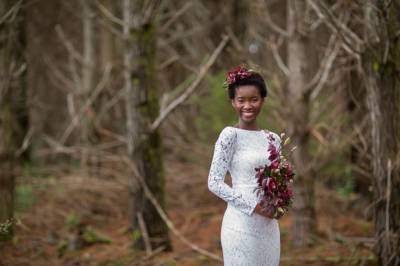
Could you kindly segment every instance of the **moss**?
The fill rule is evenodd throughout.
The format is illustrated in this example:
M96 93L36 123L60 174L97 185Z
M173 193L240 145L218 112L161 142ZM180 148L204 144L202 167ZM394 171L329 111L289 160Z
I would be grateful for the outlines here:
M141 120L142 126L148 126L159 114L158 91L155 82L155 58L156 52L155 37L156 29L153 24L145 24L142 28L132 32L131 36L134 43L138 48L141 53L135 60L135 70L133 68L132 83L138 90L138 94L132 97L139 97L139 105L134 107L139 113ZM165 185L162 151L162 142L159 131L157 130L146 135L138 146L141 153L145 180L148 186L162 206L164 205ZM156 210L147 199L143 208L143 214L146 224L149 225L148 229L150 237L168 239L168 229L165 224L159 216ZM169 246L169 239L166 243L160 243ZM142 237L138 234L136 242Z

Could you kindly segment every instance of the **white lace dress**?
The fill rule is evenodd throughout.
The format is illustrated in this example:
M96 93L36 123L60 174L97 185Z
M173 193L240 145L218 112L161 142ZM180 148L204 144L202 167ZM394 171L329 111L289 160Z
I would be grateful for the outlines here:
M221 132L215 144L213 157L208 178L208 186L209 190L228 203L224 214L221 229L221 242L225 266L272 266L279 265L280 255L280 233L277 219L269 219L254 212L256 204L260 201L261 195L257 196L253 189L257 187L257 181L255 177L256 167L271 163L267 160L269 155L268 146L270 142L280 150L280 138L276 133L262 130L258 131L248 130L227 126ZM232 188L223 181L228 170L232 178Z

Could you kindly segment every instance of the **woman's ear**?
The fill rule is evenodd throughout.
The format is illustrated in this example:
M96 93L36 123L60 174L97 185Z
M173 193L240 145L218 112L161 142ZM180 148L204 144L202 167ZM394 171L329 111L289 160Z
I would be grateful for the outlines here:
M232 107L235 107L234 103L234 99L231 99L231 103Z

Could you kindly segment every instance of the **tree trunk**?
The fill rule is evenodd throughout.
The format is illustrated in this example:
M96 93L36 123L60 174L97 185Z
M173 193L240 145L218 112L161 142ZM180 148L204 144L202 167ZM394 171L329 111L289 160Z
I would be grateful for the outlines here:
M22 3L14 1L1 1L0 6L0 17L5 19L0 26L0 36L1 40L0 51L0 74L1 78L0 89L0 224L5 224L7 221L12 222L14 205L14 196L15 178L17 174L19 151L26 128L25 91L25 84L24 80L25 74L24 67L25 67L23 55L24 50L23 29ZM13 231L12 227L6 232L0 232L0 241L12 238Z
M296 246L303 246L310 243L311 237L315 230L317 225L315 208L314 183L314 178L315 174L307 167L311 161L309 151L310 134L308 126L309 122L309 108L310 100L306 89L306 85L310 78L312 60L307 52L310 40L308 36L301 32L301 28L303 17L306 7L304 2L300 1L288 1L288 29L291 34L288 40L287 53L288 66L290 73L288 83L288 96L289 106L291 106L290 113L287 118L289 127L288 132L297 147L293 155L294 164L296 168L296 182L294 188L295 198L293 206L294 221L293 226L293 244Z
M365 13L369 27L366 38L371 46L363 55L363 62L367 91L367 102L370 116L372 139L372 161L373 175L375 236L377 243L375 247L375 252L381 265L400 265L400 169L399 164L400 146L399 142L400 138L400 42L397 31L400 27L400 20L398 13L400 6L400 0L395 0L386 6L386 2L372 1L374 6Z
M349 158L352 168L352 175L354 179L354 191L368 198L369 200L372 199L372 194L370 190L371 180L369 173L373 170L369 165L367 155L370 151L369 147L365 147L362 139L368 139L369 134L368 130L363 130L363 125L364 118L368 115L368 111L366 107L366 90L361 86L362 80L357 70L351 70L346 72L345 76L346 84L346 94L344 99L347 103L346 107L349 117L349 121L345 126L350 127L353 132L357 130L361 136L354 139L349 146ZM356 61L352 64L356 65Z
M83 42L82 83L77 85L81 87L77 89L78 94L77 96L79 108L83 108L92 91L94 90L95 66L95 15L93 9L93 1L89 0L81 0L82 12L82 29L83 34L82 38ZM91 140L95 135L93 130L91 120L94 118L90 109L85 111L81 121L80 132L80 146L83 147L81 154L81 167L84 173L88 175L96 171L91 171L96 165L90 165L90 161L94 161L90 152Z
M123 8L125 25L124 32L126 47L124 58L125 78L127 93L127 124L128 154L137 167L139 173L144 179L149 188L163 207L164 205L164 179L161 136L158 130L149 134L146 130L159 113L154 62L156 49L156 30L152 21L143 22L143 13L140 9L141 1L132 2L125 0ZM146 245L146 241L143 228L147 231L151 247L156 248L165 244L167 250L171 248L167 227L149 200L145 197L142 189L133 177L131 188L131 202L132 228L137 241L133 244L142 250ZM142 215L146 228L141 227L139 219ZM132 27L128 27L131 23L130 17L132 17Z

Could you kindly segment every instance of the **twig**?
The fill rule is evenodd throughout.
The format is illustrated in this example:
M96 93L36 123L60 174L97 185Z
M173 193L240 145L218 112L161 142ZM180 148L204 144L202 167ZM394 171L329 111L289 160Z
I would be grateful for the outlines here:
M306 86L306 90L310 90L321 80L322 72L324 72L327 64L326 62L327 62L330 56L333 52L336 45L336 38L337 34L335 32L329 39L327 46L324 52L324 55L321 61L321 63L318 70L311 80L310 80Z
M108 112L113 106L117 104L119 100L123 98L126 92L127 91L123 88L116 92L112 98L102 105L100 110L99 110L97 115L95 119L95 126L98 126L104 114Z
M269 43L269 45L271 49L273 56L277 64L280 69L285 75L287 77L289 77L290 73L290 69L287 67L279 53L278 49L278 45L275 43Z
M341 47L340 43L337 43L334 47L332 51L326 60L321 76L318 83L317 84L313 90L310 97L312 102L313 101L314 101L324 86L328 78L330 72L332 68L334 62L339 52Z
M242 44L239 40L238 38L233 31L231 27L228 26L226 30L227 30L227 33L232 41L232 43L236 50L238 50L240 52L244 52L245 50L245 49Z
M131 168L134 173L135 177L139 182L143 189L146 197L148 198L155 208L168 227L181 241L187 245L192 249L212 259L222 262L222 258L219 256L201 248L197 245L192 243L177 230L174 225L160 205L155 197L148 187L143 178L139 173L134 164L127 157L126 164Z
M61 72L59 68L47 54L44 54L42 59L45 64L50 67L46 68L53 72L51 76L53 78L52 81L55 82L60 85L60 82L62 82L67 89L67 91L74 91L76 86L75 87L75 83L68 78Z
M152 251L151 253L147 255L143 258L141 259L143 260L147 260L151 258L161 252L165 250L166 248L166 246L164 245L162 246L161 246Z
M153 18L157 12L159 8L161 0L153 0L151 1L147 1L143 2L146 4L146 3L148 4L147 8L145 7L144 6L141 12L142 16L141 25L145 25L149 23Z
M69 137L73 130L80 120L85 113L87 109L94 101L100 94L100 93L105 87L105 86L109 79L109 76L111 72L111 66L108 64L105 69L104 73L103 78L99 83L85 103L81 108L77 115L73 117L71 122L65 131L60 140L60 144L64 144L68 137Z
M391 187L391 170L392 166L391 164L391 160L389 159L387 163L387 171L388 171L387 175L386 194L386 206L385 212L386 216L385 227L386 237L386 241L387 243L391 243L390 240L390 216L390 207Z
M179 60L180 57L178 55L174 55L168 59L160 64L157 68L158 71L160 71L167 67L176 61Z
M262 11L266 11L261 14L263 14L265 19L266 19L267 23L270 27L274 31L282 36L287 37L291 36L290 35L289 31L286 30L282 28L275 23L270 15L269 11L268 10L268 6ZM263 1L266 3L269 1Z
M173 17L168 20L160 29L159 32L162 33L166 31L176 20L190 8L193 4L192 2L187 2L183 7L176 12L174 13Z
M18 12L20 8L23 1L24 0L20 0L14 4L8 11L7 13L3 15L0 19L0 25L4 23L5 23L9 16L15 16ZM11 20L13 20L12 18Z
M101 12L111 21L121 26L124 26L125 24L125 22L114 15L103 5L98 1L96 1L96 5Z
M18 156L18 157L25 151L26 151L29 146L31 142L31 137L32 139L33 133L34 131L32 127L28 130L27 134L24 137L21 147L16 151L16 156Z
M328 8L328 12L324 6L323 9L329 14L327 15L323 14L320 7L312 0L306 0L309 4L314 10L320 18L324 19L325 17L325 22L328 27L335 32L339 33L338 34L346 45L347 49L353 54L358 57L360 52L354 49L354 44L350 43L349 44L348 38L350 38L354 40L357 45L363 45L364 43L360 38L347 27L342 23L338 22L330 12ZM344 35L343 36L343 32L350 36L349 37Z
M137 217L140 229L142 233L142 235L144 242L147 256L148 254L149 256L152 252L152 248L146 225L143 217L142 212L137 212Z
M171 112L181 104L193 93L196 88L200 83L206 74L208 70L214 63L217 58L227 43L229 38L226 34L220 43L208 60L200 69L197 77L189 87L177 98L173 101L166 107L164 112L160 113L160 114L151 125L149 129L151 132L158 128L162 122Z
M56 25L55 28L55 30L60 39L61 42L65 47L71 56L79 62L82 63L84 62L83 56L75 49L73 45L68 39L65 35L65 34L60 25Z

